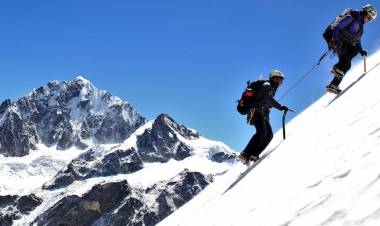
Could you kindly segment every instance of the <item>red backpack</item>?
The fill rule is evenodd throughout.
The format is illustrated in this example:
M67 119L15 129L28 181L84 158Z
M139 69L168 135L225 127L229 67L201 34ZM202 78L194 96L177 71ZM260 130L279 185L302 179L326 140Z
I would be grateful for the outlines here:
M255 93L265 82L265 80L258 80L256 81L251 83L250 81L247 82L247 86L245 90L243 92L241 97L238 101L237 106L237 111L242 115L247 115L250 111L250 110L254 108L255 104Z

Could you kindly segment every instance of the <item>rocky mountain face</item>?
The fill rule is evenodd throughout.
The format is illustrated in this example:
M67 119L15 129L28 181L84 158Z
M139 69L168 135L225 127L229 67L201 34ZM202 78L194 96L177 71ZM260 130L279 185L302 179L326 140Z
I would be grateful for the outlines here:
M51 181L43 186L44 189L51 190L64 187L69 185L76 181L95 177L116 175L133 173L143 168L144 163L159 162L164 163L172 159L180 161L192 155L192 148L185 144L179 137L180 136L190 140L199 138L200 134L181 125L176 122L166 114L161 114L154 121L151 128L146 129L142 134L137 136L136 147L132 147L127 149L116 148L104 155L105 151L101 148L92 148L69 163L67 167L59 172ZM221 151L210 150L210 154L209 159L218 163L227 162L233 160L236 156L233 154Z
M22 215L28 214L41 204L43 200L40 198L32 194L32 195L25 196L19 197L21 196L14 195L0 196L0 209L3 211L0 211L0 225L3 226L11 226L14 219L15 220L20 219Z
M147 129L143 134L137 136L137 150L144 162L160 162L165 163L171 159L182 160L192 155L192 149L184 142L184 138L189 141L199 139L201 135L197 132L187 128L184 126L179 124L169 116L165 114L161 114L155 120L151 129ZM218 149L221 147L210 147L208 151L208 158L212 161L221 163L231 161L235 159L235 154Z
M89 141L102 144L107 143L120 143L130 136L135 130L145 123L145 119L136 112L130 104L115 97L111 93L98 89L88 81L81 77L77 77L76 79L66 82L53 81L48 83L46 87L41 87L34 90L28 95L15 102L6 99L0 106L0 153L6 156L23 156L28 154L30 150L36 149L36 143L41 142L47 146L55 146L59 150L65 150L74 146L81 149L87 148Z
M147 130L141 135L137 137L137 147L140 155L142 159L146 162L166 162L172 158L178 160L182 160L187 157L191 156L191 149L179 140L177 133L188 140L199 138L199 134L177 123L171 118L164 114L160 114L154 122L152 128Z
M50 226L57 225L74 225L78 226L95 225L121 225L154 225L169 215L203 190L213 180L212 176L206 177L199 173L189 171L185 170L177 176L168 181L162 182L143 190L131 187L126 180L122 181L96 185L88 192L81 197L75 196L69 196L62 199L46 212L41 214L34 222L38 225ZM146 202L151 199L154 202Z
M68 186L77 180L84 180L89 178L114 175L121 174L126 174L135 172L143 168L143 162L141 158L137 152L134 148L131 148L126 150L118 149L106 155L101 157L102 150L96 149L91 149L81 155L76 159L70 162L68 166L57 174L53 179L51 183L48 183L43 186L44 189L51 190Z

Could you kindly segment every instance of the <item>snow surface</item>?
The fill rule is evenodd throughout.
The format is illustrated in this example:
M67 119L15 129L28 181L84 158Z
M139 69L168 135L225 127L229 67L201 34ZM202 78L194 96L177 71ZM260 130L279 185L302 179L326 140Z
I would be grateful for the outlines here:
M36 189L40 188L43 184L55 176L57 172L63 168L73 159L85 151L74 148L71 148L65 151L57 151L55 146L51 147L47 147L41 143L37 145L38 150L31 151L29 155L21 157L5 157L0 154L0 173L1 177L0 184L0 195L27 195L31 193Z
M334 95L326 94L287 125L287 139L282 142L282 131L277 132L272 142L266 150L268 152L279 144L281 145L272 152L232 189L224 193L246 167L238 164L208 187L204 191L160 223L160 226L174 225L221 226L225 225L292 226L341 226L362 225L375 226L380 225L380 142L380 95L378 87L380 83L380 66L377 66L361 80L338 99L329 105ZM363 62L359 62L345 78L341 86L345 88L358 79L363 71ZM380 62L380 51L367 59L367 69L371 68Z

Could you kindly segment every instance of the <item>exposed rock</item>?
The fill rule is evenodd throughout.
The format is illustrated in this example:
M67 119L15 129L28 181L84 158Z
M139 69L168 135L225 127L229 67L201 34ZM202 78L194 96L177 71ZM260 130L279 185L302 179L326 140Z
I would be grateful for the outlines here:
M12 226L12 225L14 218L11 214L4 214L0 213L0 225L3 226Z
M12 225L14 219L15 220L20 219L22 215L27 215L42 203L42 199L41 199L33 194L29 195L20 197L15 195L15 196L8 195L6 196L0 196L0 224L1 226L5 226Z
M96 226L104 225L113 225L117 226L128 225L142 225L151 226L155 225L172 213L199 193L213 180L212 177L206 177L197 172L190 172L186 170L181 173L169 181L163 182L160 183L148 188L140 194L133 197L128 198L121 206L117 207L117 211L107 214L97 221ZM151 197L153 196L157 197L153 206L146 203L144 200L148 200L147 196ZM139 199L133 198L135 197L139 197Z
M201 192L207 185L213 181L213 177L209 176L207 177L197 172L190 172L186 170L170 180L161 182L143 190L138 188L131 188L126 181L97 185L81 197L75 196L66 197L57 202L55 205L37 218L34 223L38 225L92 225L96 226L105 225L121 226L126 225L142 225L151 226L155 225Z
M23 214L27 214L34 210L35 208L41 204L43 200L33 194L32 194L28 196L23 196L18 199L17 202L16 206L19 211Z
M5 102L4 100L0 106L0 114L3 114L11 105L11 101L10 99L6 99Z
M185 144L179 140L177 134L184 136L189 139L191 139L199 137L199 134L192 131L181 125L178 125L175 121L165 114L161 114L154 122L151 129L147 129L143 134L137 137L137 145L139 153L143 160L147 162L167 162L172 158L178 160L183 160L191 155L191 149Z
M45 184L43 188L51 190L52 189L62 188L71 184L77 180L83 180L94 177L107 176L121 174L126 174L135 172L143 168L143 164L142 160L137 152L133 147L129 149L125 150L118 149L104 156L98 156L101 154L102 150L91 149L80 156L69 164L65 170L59 172L54 178L52 182Z
M224 152L222 151L218 151L220 152L213 153L210 157L211 160L219 163L226 162L230 162L236 159L236 154Z
M57 225L66 225L85 226L93 224L97 220L104 214L110 211L121 203L123 199L124 199L131 194L131 189L126 180L121 182L117 182L99 185L94 186L90 191L81 197L75 196L69 196L64 198L59 201L51 208L37 218L34 223L38 225L54 226Z
M185 138L191 140L191 139L195 139L200 137L200 135L199 133L189 129L183 125L181 125L179 124L166 114L160 114L157 118L158 121L163 125L169 126L175 131Z
M85 140L90 138L91 136L91 131L87 123L88 122L84 122L81 127L80 136L80 138Z
M23 121L20 115L17 111L17 106L9 106L3 113L0 117L1 122L0 125L0 153L6 156L23 156L29 153L29 149L36 149L36 144L38 141L37 133L33 124L28 123ZM2 106L7 106L8 103L4 104L3 102Z
M110 107L111 111L105 115L99 127L96 131L94 135L96 139L99 143L119 143L123 141L133 133L136 129L142 125L143 121L139 120L136 124L131 124L130 120L125 120L125 114L122 112L128 112L128 117L136 118L135 112L132 112L132 108L127 104L122 104L120 105L114 105Z
M0 205L1 209L3 209L7 206L11 205L15 202L18 197L19 196L11 195L7 195L5 196L0 196Z
M156 201L158 204L158 215L161 220L168 216L194 197L198 194L208 185L213 181L213 177L206 177L202 174L197 172L189 172L187 169L178 176L167 183L161 191Z
M110 212L104 215L92 225L95 226L110 225L116 226L133 225L155 225L160 221L157 216L155 212L148 207L143 201L143 195L138 198L129 196L122 202L121 206L118 206L115 211Z

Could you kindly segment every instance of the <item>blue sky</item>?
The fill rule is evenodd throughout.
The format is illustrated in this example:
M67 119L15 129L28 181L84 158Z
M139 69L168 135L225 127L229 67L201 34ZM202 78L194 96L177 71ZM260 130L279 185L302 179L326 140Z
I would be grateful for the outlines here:
M238 151L242 150L254 132L254 128L245 124L245 119L235 111L235 102L240 96L247 80L256 80L261 73L265 78L272 68L282 70L287 78L277 94L278 98L288 89L311 67L316 63L319 57L326 49L321 33L334 17L348 7L359 8L369 2L360 0L318 1L231 0L153 1L133 1L119 0L109 1L91 0L42 1L1 1L0 6L0 100L10 99L16 100L39 86L44 86L49 80L70 80L80 74L100 88L107 90L128 101L146 118L152 119L162 112L167 113L180 123L197 130L209 138L222 141ZM337 59L326 59L304 82L280 102L297 111L288 118L294 117L323 94L325 85L331 80L329 69ZM380 31L379 20L369 24L362 39L363 47L371 53L380 47ZM274 131L280 128L281 114L273 110L271 115ZM380 8L380 0L370 2Z

